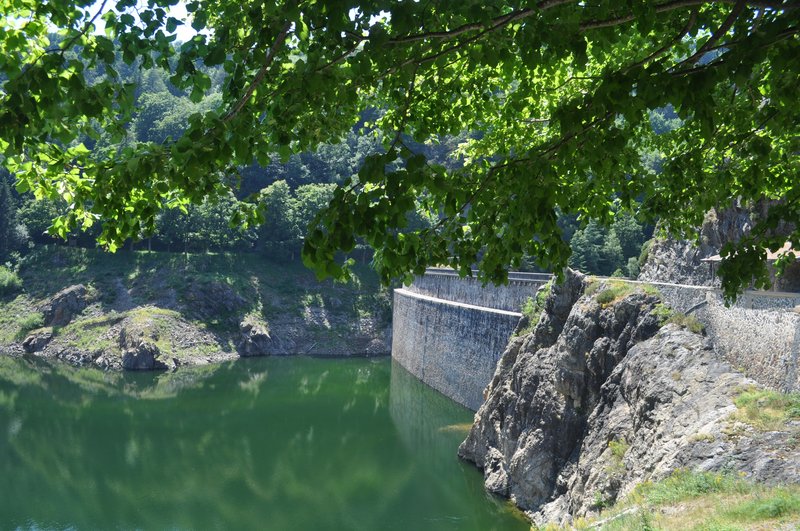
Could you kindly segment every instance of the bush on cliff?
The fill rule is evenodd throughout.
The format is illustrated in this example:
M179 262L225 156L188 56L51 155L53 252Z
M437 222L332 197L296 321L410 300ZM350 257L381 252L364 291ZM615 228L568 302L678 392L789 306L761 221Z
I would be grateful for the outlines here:
M12 270L4 266L0 266L0 297L4 297L20 291L22 288L22 282L18 275Z

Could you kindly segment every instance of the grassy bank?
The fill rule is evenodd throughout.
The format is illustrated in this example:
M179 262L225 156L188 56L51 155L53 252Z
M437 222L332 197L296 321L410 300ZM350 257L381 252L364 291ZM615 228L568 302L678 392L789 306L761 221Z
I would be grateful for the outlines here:
M645 482L639 485L625 498L613 506L604 508L597 517L578 519L570 529L599 529L611 531L630 530L683 529L687 530L722 531L781 529L800 529L800 484L784 485L767 485L754 483L733 472L709 472L678 470L669 477L657 482ZM797 422L800 421L800 393L783 393L754 387L741 389L734 401L737 410L729 416L730 436L738 436L747 430L763 433L776 431L789 432L786 451L800 442ZM554 525L544 528L550 530L565 529Z
M800 486L766 486L753 483L731 473L694 472L679 470L667 479L655 483L647 482L636 488L624 501L604 511L596 518L578 519L572 527L547 526L544 530L577 529L581 530L596 529L605 531L679 529L685 530L724 531L782 529L796 529L800 521Z

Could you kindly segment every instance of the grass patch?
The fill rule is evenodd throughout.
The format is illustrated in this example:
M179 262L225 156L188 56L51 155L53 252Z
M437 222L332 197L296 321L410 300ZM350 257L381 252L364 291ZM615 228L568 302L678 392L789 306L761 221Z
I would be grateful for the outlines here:
M609 306L620 300L628 295L637 291L637 285L630 283L611 280L606 282L604 288L596 294L595 299L603 307Z
M669 477L656 483L645 482L636 488L632 496L634 499L639 498L647 504L658 506L672 504L712 493L743 494L753 491L754 485L732 474L704 472L696 472L684 470L678 470Z
M44 325L44 316L39 312L35 312L19 318L17 322L18 329L14 337L18 341L22 340L33 330L40 328Z
M800 515L800 488L776 488L769 492L756 494L753 498L741 502L724 513L727 518L739 522L757 522L767 520L781 519L789 516Z
M644 284L614 280L608 280L602 283L594 280L587 285L585 292L586 295L594 295L597 302L604 307L610 306L614 304L632 293L643 293L647 295L661 298L660 292L653 286L649 284Z
M38 313L30 299L24 295L19 295L14 299L4 303L0 303L0 344L7 344L17 340L16 338L21 329L20 323L30 318L31 315Z
M752 483L732 473L694 472L680 469L671 476L659 482L646 482L639 486L624 500L594 518L578 519L573 526L578 529L628 530L657 529L731 530L740 529L769 529L792 523L800 522L800 485L769 487ZM550 525L548 529L558 529Z
M688 315L675 311L663 303L656 306L652 313L658 318L659 322L662 326L669 324L675 324L694 333L703 334L705 330L705 325L692 315Z
M22 281L16 272L4 266L0 266L0 297L6 297L22 290Z
M800 393L782 393L770 390L750 388L735 397L734 402L738 409L731 417L731 419L748 424L761 431L777 431L785 429L787 421L800 419Z
M597 293L601 286L601 282L594 276L588 277L586 285L584 289L584 295L591 296Z

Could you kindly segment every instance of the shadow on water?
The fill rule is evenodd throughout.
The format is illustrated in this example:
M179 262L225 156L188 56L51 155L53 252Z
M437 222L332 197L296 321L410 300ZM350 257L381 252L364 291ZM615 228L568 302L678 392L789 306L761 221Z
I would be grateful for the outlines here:
M482 493L480 472L458 461L454 451L464 434L440 428L469 421L470 414L391 365L390 360L287 358L258 359L157 374L116 374L0 356L0 517L0 527L69 528L421 529L527 529L527 525L505 506Z

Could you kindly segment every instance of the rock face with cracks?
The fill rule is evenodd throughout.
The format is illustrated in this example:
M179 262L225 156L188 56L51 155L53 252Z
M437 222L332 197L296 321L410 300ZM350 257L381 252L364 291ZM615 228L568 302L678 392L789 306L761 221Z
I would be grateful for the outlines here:
M627 494L642 480L659 480L679 468L738 471L756 480L771 482L797 481L800 476L800 451L792 443L793 431L762 433L748 427L732 431L730 416L736 409L732 398L753 382L730 368L714 351L706 338L672 325L661 328L653 310L659 302L658 297L636 291L601 304L595 296L583 295L587 283L581 275L568 271L565 283L554 287L537 326L531 334L512 339L502 357L468 437L459 448L459 455L483 469L486 489L511 498L537 523L553 522L568 523L572 518L589 514Z
M42 312L45 324L48 326L60 326L68 323L85 309L89 302L87 287L81 284L77 284L64 289L55 294L42 308Z

